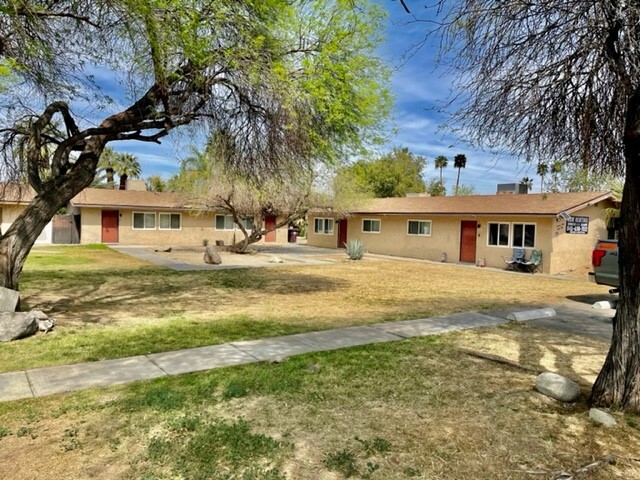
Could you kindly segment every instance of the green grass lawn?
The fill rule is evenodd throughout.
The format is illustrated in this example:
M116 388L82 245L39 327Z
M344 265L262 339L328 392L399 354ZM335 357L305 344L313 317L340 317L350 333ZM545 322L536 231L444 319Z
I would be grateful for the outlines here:
M531 479L530 471L547 472L545 479L560 471L571 472L605 455L615 454L618 462L591 472L589 479L639 478L640 422L637 416L615 414L618 426L609 430L590 423L584 398L572 406L554 402L532 391L535 376L527 371L465 355L464 350L495 351L501 344L518 348L519 364L534 369L545 368L539 362L545 359L580 382L586 395L586 383L595 374L591 366L582 364L584 355L604 358L606 343L542 331L519 325L295 356L278 363L260 363L39 399L0 404L0 450L8 461L0 462L0 477L16 479L250 479L254 480L385 479L429 478L493 480L497 478ZM551 353L573 343L574 348L554 357ZM38 461L33 461L32 452L38 452Z
M551 478L558 472L576 473L579 468L611 453L618 461L589 471L590 480L640 479L640 418L615 412L618 427L606 430L590 422L585 398L607 352L606 342L535 329L526 323L292 357L277 363L264 362L75 393L0 404L0 478L39 480L66 479L337 480L347 478L368 480L421 479L509 479ZM200 272L175 272L126 257L103 247L48 247L35 250L28 260L22 282L22 303L51 314L59 322L54 332L0 345L0 368L9 371L38 366L110 358L259 337L463 311L546 304L607 291L591 283L444 265L371 260L331 265ZM566 373L581 385L583 396L576 404L562 405L532 391L535 369ZM468 355L470 350L504 358L522 369Z
M187 272L178 272L145 263L102 246L50 246L34 249L27 261L21 282L23 308L40 308L57 320L58 324L52 333L0 345L0 371L11 371L42 366L99 360L338 327L433 316L457 312L553 303L571 297L607 292L605 288L586 282L562 280L536 275L518 275L484 269L462 268L453 265L398 262L366 259L359 262L343 262L325 266L306 266Z

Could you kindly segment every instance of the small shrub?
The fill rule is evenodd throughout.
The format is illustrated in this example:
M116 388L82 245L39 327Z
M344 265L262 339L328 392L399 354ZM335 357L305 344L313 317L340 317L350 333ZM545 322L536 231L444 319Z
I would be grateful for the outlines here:
M352 239L347 242L346 247L346 252L351 260L359 260L363 258L365 251L364 243L358 239Z
M356 464L356 458L353 453L345 449L343 450L328 454L324 461L325 466L331 471L335 471L341 473L346 478L348 478L359 475L359 471Z
M240 398L246 396L248 393L247 389L240 383L236 381L231 381L226 387L222 393L222 397L225 399L236 398Z
M202 242L203 247L207 247L209 244L209 240L207 239L203 239Z

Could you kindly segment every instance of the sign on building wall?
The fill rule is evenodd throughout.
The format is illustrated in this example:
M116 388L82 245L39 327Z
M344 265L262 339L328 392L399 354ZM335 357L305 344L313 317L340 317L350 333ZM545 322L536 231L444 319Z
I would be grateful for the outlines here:
M583 216L571 216L566 222L566 233L571 234L588 234L589 217Z

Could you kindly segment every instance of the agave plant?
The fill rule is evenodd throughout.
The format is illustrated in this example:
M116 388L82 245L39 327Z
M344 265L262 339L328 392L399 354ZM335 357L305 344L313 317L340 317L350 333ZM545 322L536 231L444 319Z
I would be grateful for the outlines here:
M346 252L351 260L359 260L363 258L365 251L364 243L358 239L352 239L347 242L346 247Z

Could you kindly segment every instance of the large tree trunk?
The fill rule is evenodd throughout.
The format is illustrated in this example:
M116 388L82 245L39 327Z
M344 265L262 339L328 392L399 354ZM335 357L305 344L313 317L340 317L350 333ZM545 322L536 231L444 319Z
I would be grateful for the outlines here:
M19 279L28 254L38 237L60 207L56 204L51 203L45 196L37 196L15 220L5 234L0 237L0 285L15 290L19 289Z
M591 403L598 406L615 407L640 413L640 248L640 90L636 90L629 103L624 141L625 141L626 175L621 208L621 226L619 240L619 254L620 290L618 306L613 322L613 333L611 346L603 367L592 389Z

